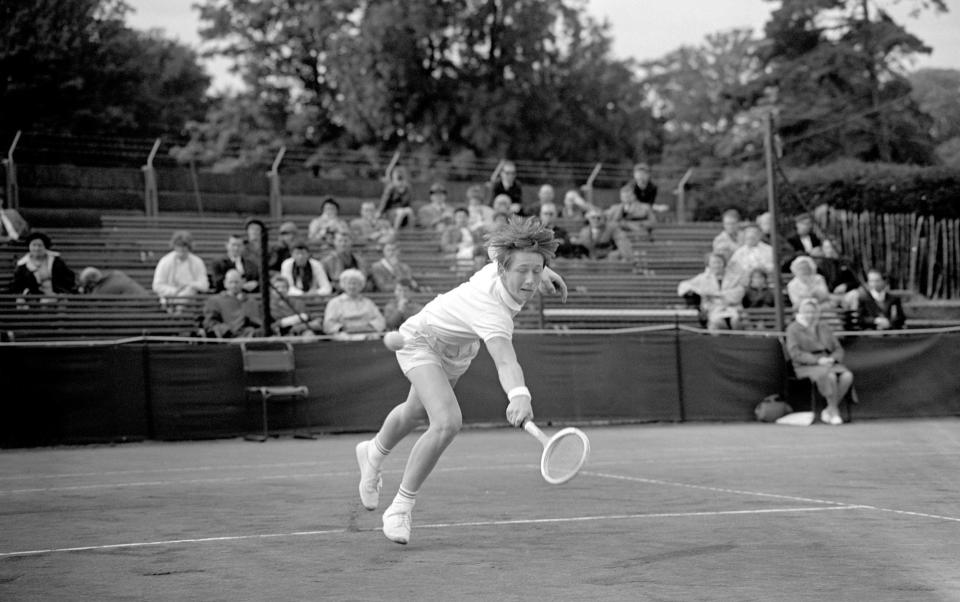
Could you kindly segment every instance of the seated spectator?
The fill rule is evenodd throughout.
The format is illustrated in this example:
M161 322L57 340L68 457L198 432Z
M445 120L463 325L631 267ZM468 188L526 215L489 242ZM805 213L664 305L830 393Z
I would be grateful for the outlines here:
M424 306L409 298L409 293L410 289L399 281L394 288L394 297L387 302L383 312L385 319L386 330L397 330L403 322L420 311Z
M761 233L758 227L754 225L748 225L743 230L743 244L736 249L728 261L726 271L726 277L735 279L742 286L746 287L749 283L750 275L752 271L758 268L764 270L767 274L771 274L774 268L773 251L772 246L761 241Z
M51 240L45 233L34 232L25 237L29 251L17 261L10 287L10 293L21 295L36 295L46 297L72 293L76 290L76 278L74 273L66 264L58 252L51 250Z
M120 295L145 296L150 294L144 287L120 270L108 270L102 271L94 267L87 267L82 270L79 278L80 292L88 294L103 295Z
M635 193L635 185L631 183L624 186L620 189L620 202L613 205L606 212L608 222L617 226L621 229L628 232L645 232L649 240L653 241L653 229L657 222L656 216L653 210L652 204L639 201Z
M431 185L429 192L429 202L421 206L417 214L417 222L420 227L428 229L440 231L453 219L453 208L447 204L447 191L445 186L438 182Z
M811 257L818 258L822 256L821 240L817 234L813 232L813 217L808 213L802 213L794 217L795 229L795 233L787 238L787 242L790 248L790 254L785 259L783 265L788 266L797 257L801 255L806 255Z
M855 289L849 297L850 301L849 305L851 310L857 315L857 325L860 329L875 330L898 330L904 327L906 317L900 299L889 291L888 279L884 273L877 269L869 269L867 275L867 282L865 286Z
M761 235L761 241L771 245L772 238L773 222L772 215L769 211L759 214L755 219L755 224L760 229Z
M224 290L224 281L226 273L232 269L238 270L244 281L242 287L245 292L253 292L259 290L260 266L260 257L252 257L243 255L244 241L240 236L230 235L225 245L226 255L213 263L212 270L213 288L214 292L220 292Z
M361 204L361 216L351 221L350 226L355 240L363 244L370 244L378 247L396 239L396 232L387 220L377 217L376 204L371 201L366 201Z
M492 204L493 213L504 213L509 217L517 215L518 206L512 202L509 196L504 194L494 197Z
M208 292L210 285L207 270L203 260L192 252L192 236L187 230L178 230L173 233L170 243L172 250L158 261L153 278L152 289L160 298L163 305L179 312L183 305L175 298L193 296Z
M378 216L386 218L391 224L394 230L398 231L402 226L414 227L414 212L412 208L413 200L413 191L406 168L397 165L392 170L388 181L382 193L379 207L377 212Z
M687 298L689 302L698 302L702 320L709 330L730 329L738 329L740 319L744 289L735 279L724 277L726 265L723 256L717 253L707 254L706 270L700 274L690 279L680 282L678 286L678 295Z
M841 257L835 243L827 237L821 240L821 256L814 259L820 274L824 276L828 288L832 293L841 295L856 289L860 286L860 282L849 263Z
M556 252L556 257L569 258L586 258L590 255L588 251L583 245L572 243L569 233L561 226L556 223L558 215L558 207L552 202L548 202L540 204L540 209L539 218L542 225L551 229L554 233L554 239L559 241L559 245Z
M537 203L538 201L537 212L545 204L554 204L556 199L556 195L554 187L548 184L544 184L538 189L537 196Z
M491 228L495 212L493 208L485 204L484 193L483 186L475 185L469 187L466 192L467 208L469 216L468 223L468 227L475 232L486 232Z
M283 262L280 273L289 283L289 294L293 296L310 295L319 295L323 296L331 294L333 290L326 270L320 261L312 258L308 244L302 239L293 244L292 256Z
M571 237L571 242L585 248L590 259L606 259L612 261L631 261L633 257L632 246L627 236L614 224L608 224L606 216L601 210L595 208L587 211L587 225L582 228L576 237Z
M400 283L416 291L420 290L420 286L414 278L411 267L400 260L400 249L396 243L389 243L383 246L382 257L371 266L371 276L375 291L387 292L395 290L396 285Z
M369 273L365 260L353 251L353 241L351 235L345 232L338 232L334 237L333 248L320 260L331 282L338 283L340 274L347 269L355 269L365 273ZM334 292L343 292L337 287L340 285L334 284Z
M469 229L468 224L469 215L465 207L457 207L454 212L454 222L445 228L441 234L440 246L442 252L452 256L458 273L464 275L472 272L475 265L475 259L478 255L479 237Z
M793 322L788 325L786 331L786 347L797 377L809 379L826 399L827 407L821 412L821 419L825 424L838 425L843 423L839 411L839 403L851 389L853 382L853 375L842 363L844 356L844 351L829 325L820 320L820 305L815 299L807 298L801 302Z
M349 226L340 216L340 205L332 198L328 197L323 202L321 206L321 214L310 222L308 229L308 237L309 241L317 243L322 247L330 247L333 243L333 239L338 232L350 232Z
M729 261L733 254L743 243L743 236L740 230L741 222L740 212L735 209L728 209L723 213L722 220L722 231L714 239L712 245L712 252L721 255L725 261Z
M801 255L793 260L790 265L790 270L793 276L786 286L788 296L794 309L798 308L802 300L813 297L822 307L829 307L833 302L825 280L817 271L816 265L813 259L805 255Z
M747 309L756 308L775 307L775 302L774 293L769 284L767 271L761 268L756 268L750 273L749 284L745 290L742 302L743 307Z
M343 293L329 300L324 312L323 326L324 332L339 340L362 340L381 333L385 330L385 319L373 301L361 294L367 280L366 276L359 270L350 268L343 271L339 277L339 286Z
M207 336L217 338L241 338L257 336L262 323L259 301L243 291L243 276L236 270L229 270L224 277L224 290L206 300L203 309L203 328Z
M286 277L281 274L275 274L271 279L271 284L274 289L270 299L271 316L274 320L272 327L275 334L281 336L293 336L317 334L322 333L322 318L311 318L302 299L298 297L290 295L290 284Z
M634 166L633 173L633 181L627 184L632 188L634 196L638 202L648 205L652 208L656 202L658 191L657 187L652 181L650 177L650 168L648 164L644 162L639 162Z
M565 194L563 202L562 217L566 219L585 220L587 211L596 208L584 198L577 190L571 189Z
M288 221L281 224L279 231L279 242L271 245L269 257L269 268L271 272L279 272L284 261L292 256L292 247L299 237L299 231L295 222Z

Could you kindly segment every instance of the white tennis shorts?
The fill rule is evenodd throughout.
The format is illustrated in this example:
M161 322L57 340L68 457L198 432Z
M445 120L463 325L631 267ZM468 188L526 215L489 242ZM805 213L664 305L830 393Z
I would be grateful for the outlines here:
M463 344L453 344L440 341L428 327L417 330L405 323L399 330L407 340L405 347L396 352L397 360L404 374L417 367L425 365L437 365L442 369L449 379L456 379L466 372L473 360L479 352L480 344L479 339Z

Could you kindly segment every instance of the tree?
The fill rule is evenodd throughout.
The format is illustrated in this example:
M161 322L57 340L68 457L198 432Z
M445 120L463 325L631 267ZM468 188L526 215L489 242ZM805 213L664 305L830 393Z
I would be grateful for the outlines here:
M126 27L122 19L129 8L120 0L8 0L0 4L0 24L5 30L0 39L0 113L4 118L0 128L21 129L38 129L75 134L156 134L178 132L187 118L203 114L208 79L191 50L153 34L137 32Z
M950 69L922 69L910 75L909 79L912 87L912 97L923 112L932 119L930 134L937 145L937 157L947 165L960 166L960 70Z
M910 97L910 86L900 66L903 58L915 53L927 53L931 50L880 9L872 9L870 0L783 0L781 7L774 11L765 28L766 38L757 55L764 69L763 74L741 91L740 97L747 107L771 98L779 117L779 131L787 146L787 159L793 163L810 164L842 157L911 163L931 163L933 146L929 134L929 120ZM941 11L947 10L942 0L918 0L918 9L927 7Z
M647 98L655 114L665 120L665 135L664 162L685 165L707 164L743 151L745 142L743 134L745 129L749 132L755 124L731 99L731 92L758 76L758 63L754 55L758 42L747 28L709 34L700 47L684 46L654 61L641 65L641 77Z
M393 148L403 145L451 155L467 152L477 156L510 156L555 160L621 160L626 156L657 153L660 144L658 124L644 107L629 64L611 59L609 29L590 20L579 5L567 0L452 0L444 2L389 0L318 0L307 4L276 0L253 3L239 0L209 0L201 6L201 17L208 25L200 33L217 47L215 51L235 59L254 95L286 118L286 138L324 146Z

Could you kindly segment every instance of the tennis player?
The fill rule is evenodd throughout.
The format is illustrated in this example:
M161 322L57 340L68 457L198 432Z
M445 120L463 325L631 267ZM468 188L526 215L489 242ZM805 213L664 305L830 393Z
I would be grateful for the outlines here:
M484 342L496 366L501 386L509 401L506 411L507 422L517 427L533 417L530 394L512 344L513 318L537 291L566 293L565 285L560 277L545 265L554 256L558 243L550 229L545 228L534 218L514 218L500 230L488 235L488 251L493 261L479 270L466 282L436 298L402 324L400 331L406 341L405 346L396 352L398 363L411 385L407 400L392 409L374 439L358 443L356 452L361 475L359 489L362 505L369 510L377 509L382 484L381 467L385 458L402 439L426 419L430 424L411 450L396 497L383 515L383 533L392 541L406 545L410 538L412 509L418 492L442 454L461 428L462 414L453 388L479 351L480 339Z

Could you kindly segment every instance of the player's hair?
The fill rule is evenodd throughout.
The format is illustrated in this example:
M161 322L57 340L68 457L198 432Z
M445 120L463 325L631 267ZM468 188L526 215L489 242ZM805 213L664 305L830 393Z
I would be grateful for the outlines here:
M528 252L541 254L545 263L554 258L560 242L554 238L553 230L542 226L539 220L535 217L527 218L512 217L503 228L487 234L486 241L491 258L502 266L506 266L514 252Z

